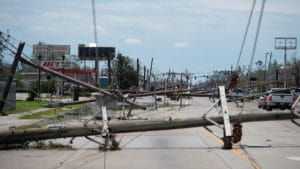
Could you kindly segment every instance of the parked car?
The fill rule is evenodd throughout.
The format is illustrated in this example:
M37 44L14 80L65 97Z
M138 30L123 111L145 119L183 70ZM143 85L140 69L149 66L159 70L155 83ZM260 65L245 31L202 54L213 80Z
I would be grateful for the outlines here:
M262 108L264 103L264 97L262 96L260 96L258 102L258 108Z
M265 100L265 108L269 111L270 111L274 108L286 109L287 107L289 110L296 99L296 97L290 90L282 88L273 88L266 97Z
M291 92L295 94L296 97L300 96L300 88L294 88L290 90L292 91Z
M228 96L231 97L241 97L245 95L245 91L243 89L239 88L235 88L231 90L230 89Z
M259 98L258 103L258 107L261 108L266 109L266 102L268 95L269 97L270 91L268 91L266 92L261 96Z

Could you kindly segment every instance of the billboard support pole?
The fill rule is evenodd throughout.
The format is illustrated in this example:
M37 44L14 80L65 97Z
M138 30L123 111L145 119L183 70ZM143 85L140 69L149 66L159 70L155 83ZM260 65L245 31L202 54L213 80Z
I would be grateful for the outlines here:
M111 87L111 63L110 56L108 56L108 72L109 84L110 89Z

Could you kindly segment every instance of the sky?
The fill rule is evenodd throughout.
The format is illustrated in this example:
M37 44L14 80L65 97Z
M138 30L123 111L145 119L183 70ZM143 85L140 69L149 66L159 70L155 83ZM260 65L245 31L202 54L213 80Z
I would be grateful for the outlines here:
M153 68L155 72L166 72L170 70L178 72L188 71L200 75L204 75L216 70L230 70L231 66L235 67L253 0L142 0L95 0L98 38L98 46L113 46L119 52L134 59L138 58L143 66L150 67L151 58L154 58ZM71 54L77 55L78 44L88 44L94 42L91 0L0 0L0 30L5 32L8 28L10 34L16 39L26 42L25 54L32 56L32 46L40 41L50 44L71 44ZM296 37L300 39L300 0L266 0L254 61L260 60L264 62L266 53L272 51L274 57L279 63L283 63L283 50L275 50L275 37ZM257 0L253 18L240 64L246 66L250 64L251 57L262 0ZM288 60L295 56L299 59L299 44L298 49L288 51Z

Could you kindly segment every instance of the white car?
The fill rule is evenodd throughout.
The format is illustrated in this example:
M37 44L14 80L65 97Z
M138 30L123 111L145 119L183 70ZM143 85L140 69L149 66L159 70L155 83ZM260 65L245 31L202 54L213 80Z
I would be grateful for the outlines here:
M265 102L266 102L266 108L269 112L270 111L274 108L286 109L287 107L289 110L296 99L296 97L289 89L281 88L275 88L270 90L268 97L267 95Z
M295 94L297 98L298 97L300 96L300 88L293 88L295 89L291 89L291 92Z

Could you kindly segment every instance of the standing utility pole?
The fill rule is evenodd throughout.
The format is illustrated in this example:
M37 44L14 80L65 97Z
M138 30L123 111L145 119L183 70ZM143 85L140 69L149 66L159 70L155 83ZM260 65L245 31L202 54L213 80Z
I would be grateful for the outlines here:
M183 76L182 78L183 74L184 73L179 74L181 75L180 84L180 107L182 107L182 95L183 81Z
M292 49L296 49L297 45L297 38L295 37L276 37L275 40L275 49L280 49L284 50L284 79L283 77L284 81L284 88L287 88L287 81L286 83L287 77L286 65L287 57L287 50Z
M144 77L143 82L143 90L146 90L146 66L144 66L144 75L143 79Z
M137 65L137 70L138 82L138 86L139 88L140 80L140 66L139 59L137 59L137 63L136 67Z
M94 35L94 42L96 45L97 48L98 39L97 41L97 28L96 17L95 4L94 0L92 0L92 9L93 19ZM98 51L96 47L96 51L95 55L96 53L95 66L95 84L97 87L98 82L99 70L99 62Z
M265 64L264 62L265 66L264 79L265 83L267 79L267 58L268 54L271 54L267 52L266 51L265 60Z
M108 72L109 84L110 89L111 87L111 63L110 56L108 56L107 60L108 58Z
M270 55L269 60L268 71L267 76L269 81L270 79L269 75L270 77L270 73L271 69L270 71L271 67L272 56L272 52L270 52L270 53L269 57Z
M60 79L62 80L61 95L63 98L64 92L64 79ZM65 55L62 55L62 64L63 62L62 66L63 64L62 69L62 74L64 74L64 67ZM39 71L40 71L40 70L39 69Z
M153 57L151 60L150 69L149 75L150 74L148 77L149 77L148 81L149 79L148 84L149 82L149 88L151 88L151 83L152 71L153 61Z
M41 81L40 83L41 79L41 72L39 68L38 71L38 90L40 101L41 99ZM38 57L39 61L39 66L41 63L41 57L42 57L39 53Z

